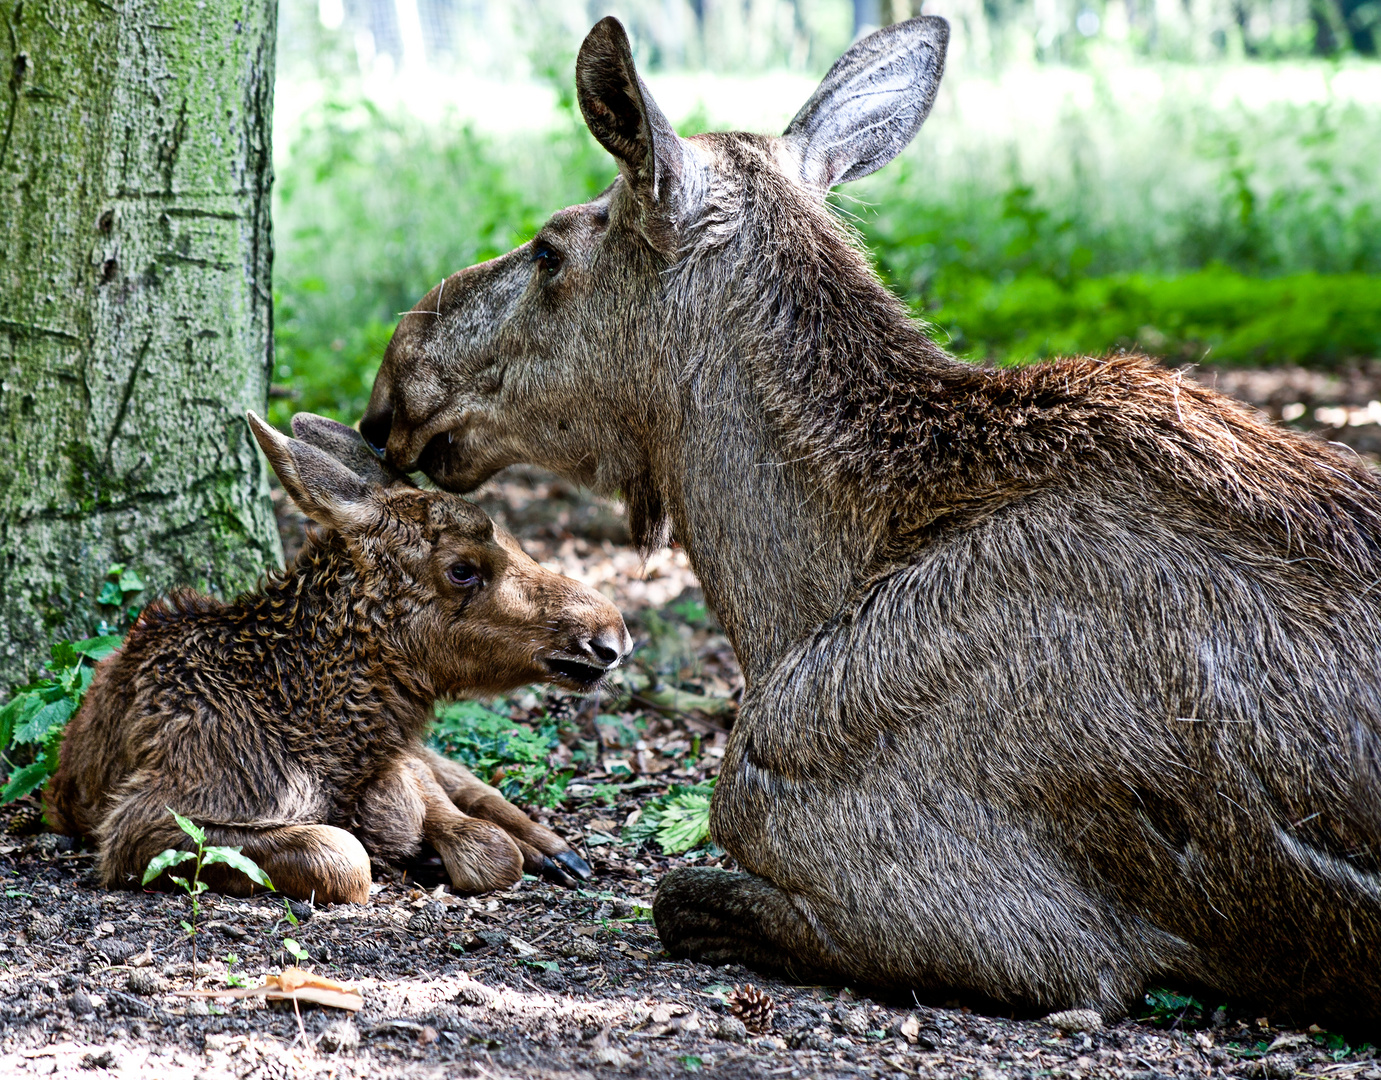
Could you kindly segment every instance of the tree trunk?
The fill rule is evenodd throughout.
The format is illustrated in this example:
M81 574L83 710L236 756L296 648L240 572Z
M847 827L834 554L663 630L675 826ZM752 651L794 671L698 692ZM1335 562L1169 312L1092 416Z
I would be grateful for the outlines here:
M0 687L38 668L51 639L90 634L98 615L95 599L109 565L122 561L141 574L150 595L177 582L227 594L247 586L281 555L263 464L243 416L247 407L263 410L272 363L270 148L276 9L272 0L0 0L0 206Z

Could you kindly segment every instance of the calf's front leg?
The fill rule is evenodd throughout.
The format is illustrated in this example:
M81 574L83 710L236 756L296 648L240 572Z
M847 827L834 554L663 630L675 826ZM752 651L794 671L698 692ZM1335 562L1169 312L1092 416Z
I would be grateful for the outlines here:
M397 764L368 789L361 806L361 835L368 850L383 860L394 862L416 855L424 839L439 855L456 892L477 893L513 886L523 877L523 857L515 841L499 826L461 812L436 780L426 761L410 756Z
M523 857L524 871L570 887L590 878L593 872L588 864L555 832L533 821L492 787L482 782L463 766L429 749L418 750L418 757L453 804L465 814L491 821L501 827L517 845Z

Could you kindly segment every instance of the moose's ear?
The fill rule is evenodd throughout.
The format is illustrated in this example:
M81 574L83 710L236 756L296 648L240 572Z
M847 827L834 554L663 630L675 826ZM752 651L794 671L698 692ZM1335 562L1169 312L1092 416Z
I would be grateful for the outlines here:
M941 79L949 33L948 23L939 17L921 17L888 26L858 41L834 64L814 94L792 120L782 136L800 156L800 181L823 192L836 184L864 177L885 165L910 142L929 113Z
M670 255L675 246L674 229L699 200L691 194L699 189L696 179L703 168L675 132L637 74L625 29L612 15L598 22L585 38L576 61L577 98L587 126L598 142L616 158L626 182L642 201L648 213L645 230L652 244Z
M369 447L360 433L344 424L315 414L299 413L292 417L292 428L295 438L329 454L365 481L387 487L392 485L415 486L406 474L389 466Z
M304 512L316 522L345 531L360 527L372 521L375 515L369 496L376 487L357 475L334 457L305 442L285 436L259 418L252 410L247 415L251 429L284 488Z

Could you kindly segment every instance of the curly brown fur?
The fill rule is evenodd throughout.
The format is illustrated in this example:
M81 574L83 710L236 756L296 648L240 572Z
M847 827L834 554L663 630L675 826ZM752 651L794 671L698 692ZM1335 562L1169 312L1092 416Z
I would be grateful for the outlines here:
M535 463L602 490L624 492L645 539L668 517L740 659L748 685L713 799L712 832L748 874L680 870L662 881L653 912L669 952L717 963L741 960L805 977L941 992L1047 1010L1084 1005L1120 1014L1150 982L1179 980L1303 1019L1374 1026L1381 1017L1381 487L1369 468L1136 357L1069 359L1012 371L962 364L934 344L878 279L821 197L833 183L877 169L916 132L941 77L945 24L924 18L889 28L851 48L781 138L723 132L676 140L636 76L620 27L606 19L590 33L576 80L592 130L620 162L621 178L593 202L558 212L527 246L454 276L422 301L391 342L362 429L401 468L419 464L442 486L463 491L514 460Z
M46 792L50 818L59 830L98 841L100 874L107 887L135 887L154 854L188 844L168 812L173 808L204 827L209 843L242 845L282 891L306 899L365 902L370 884L370 857L393 862L413 856L425 840L440 853L455 887L473 893L514 883L522 873L584 868L560 837L532 821L464 769L422 747L436 698L500 690L550 678L585 690L629 650L628 635L616 610L601 595L537 566L478 509L451 495L384 483L388 475L361 477L331 456L272 432L254 419L259 437L290 494L328 527L310 537L294 564L231 604L184 590L147 606L121 648L102 663L62 745L60 767ZM239 873L219 868L208 883L225 891L245 892L251 883ZM311 419L297 426L310 439Z

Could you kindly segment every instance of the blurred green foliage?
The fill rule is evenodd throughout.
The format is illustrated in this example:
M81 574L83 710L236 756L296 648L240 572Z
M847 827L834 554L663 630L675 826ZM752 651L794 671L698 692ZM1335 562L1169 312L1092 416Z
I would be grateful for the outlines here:
M615 178L615 164L574 118L574 101L566 100L559 130L508 145L483 136L453 116L432 127L411 118L387 115L368 102L324 105L301 129L275 190L275 307L276 383L289 385L299 396L295 402L273 401L272 419L281 425L294 410L312 411L353 423L362 414L385 347L400 316L450 273L503 253L530 238L554 209L593 197Z
M1381 278L1360 274L1302 274L1260 279L1219 265L1168 278L1136 274L1083 278L1069 282L1030 273L1008 280L971 279L968 290L953 289L936 311L921 313L946 335L950 348L1013 363L1053 355L1103 352L1118 348L1146 351L1174 361L1207 361L1220 364L1275 364L1291 362L1330 366L1350 358L1381 355Z
M833 196L842 217L858 230L884 279L961 356L1005 362L1136 347L1178 361L1332 364L1381 353L1381 109L1331 96L1214 105L1198 72L1161 73L1157 97L1114 92L1115 75L1093 77L1085 100L1072 93L1050 103L1057 121L1035 146L989 104L934 117L915 144L889 167ZM560 95L556 124L548 130L501 138L482 134L453 116L433 124L384 112L367 102L324 104L301 122L279 175L276 197L276 381L297 391L296 402L274 401L275 422L302 408L353 422L362 414L385 345L398 318L445 276L524 242L555 209L593 197L615 177L615 165L583 128L568 90ZM1299 66L1279 74L1306 89L1328 73ZM1252 79L1275 71L1263 64Z

